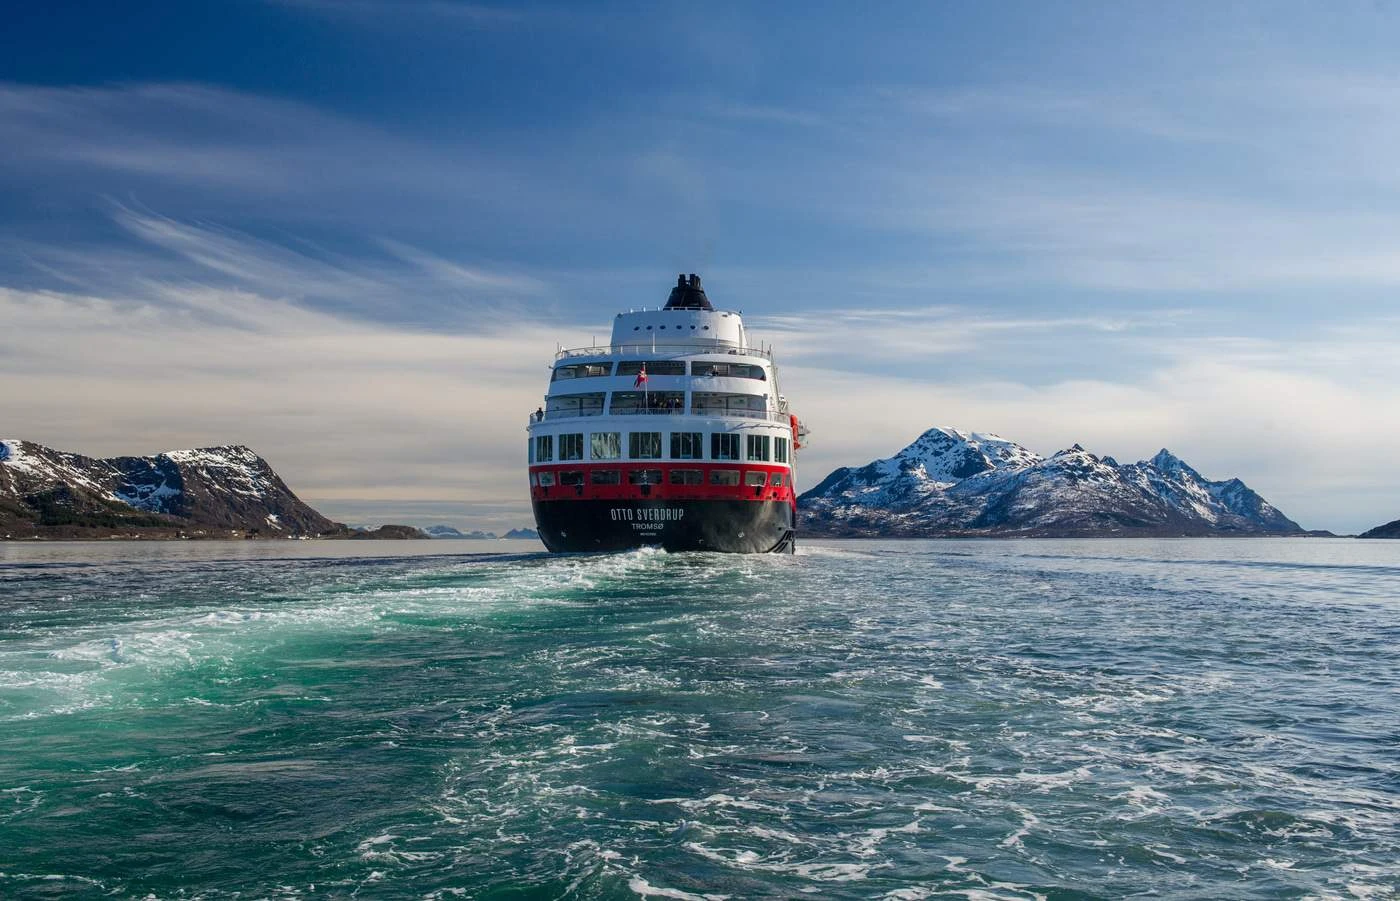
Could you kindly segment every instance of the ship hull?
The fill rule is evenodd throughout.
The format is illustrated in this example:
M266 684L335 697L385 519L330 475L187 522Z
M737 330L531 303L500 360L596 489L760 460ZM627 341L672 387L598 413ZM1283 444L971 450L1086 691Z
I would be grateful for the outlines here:
M792 553L795 543L793 508L787 501L757 500L591 500L583 499L533 500L533 507L538 531L545 546L552 552L609 552L656 546L672 552L699 551L742 553Z

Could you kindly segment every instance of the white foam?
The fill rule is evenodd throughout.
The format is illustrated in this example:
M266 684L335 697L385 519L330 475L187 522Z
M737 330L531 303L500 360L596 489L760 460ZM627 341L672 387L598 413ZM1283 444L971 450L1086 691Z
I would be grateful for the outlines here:
M634 876L628 881L628 888L640 897L644 898L655 897L671 899L678 901L726 901L732 896L721 894L696 894L676 889L653 886L644 877Z

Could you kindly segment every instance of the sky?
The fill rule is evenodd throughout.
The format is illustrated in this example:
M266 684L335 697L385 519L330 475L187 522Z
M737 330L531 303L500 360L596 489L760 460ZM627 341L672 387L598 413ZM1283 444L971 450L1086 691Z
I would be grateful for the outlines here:
M891 455L931 426L996 433L1046 455L1075 443L1126 462L1169 448L1210 478L1239 477L1305 527L1351 533L1400 517L1400 304L1400 6L1380 3L629 3L484 5L437 0L248 0L236 3L19 3L0 30L0 434L98 456L234 443L251 445L315 508L350 523L408 522L501 530L530 523L523 462L526 418L545 392L553 350L603 338L616 311L662 304L677 272L699 272L718 307L742 310L753 335L775 345L784 391L813 433L799 460L799 487L811 487L832 469Z

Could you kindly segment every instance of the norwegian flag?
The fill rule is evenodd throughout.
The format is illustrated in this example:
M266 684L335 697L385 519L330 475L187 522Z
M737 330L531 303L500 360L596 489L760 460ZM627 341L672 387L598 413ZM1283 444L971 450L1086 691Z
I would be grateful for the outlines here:
M647 373L644 364L640 369L634 382L634 387L642 387L646 385L648 381Z

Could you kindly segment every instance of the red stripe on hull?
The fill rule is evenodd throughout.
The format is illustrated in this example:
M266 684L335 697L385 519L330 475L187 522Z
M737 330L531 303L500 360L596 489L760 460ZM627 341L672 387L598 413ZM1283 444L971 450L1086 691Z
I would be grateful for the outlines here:
M790 467L781 464L696 462L672 461L649 463L633 462L613 464L571 462L531 466L531 499L536 501L587 500L675 500L784 501L795 508L796 500ZM701 472L701 484L673 484L671 478L674 470ZM629 473L648 471L660 472L659 482L654 484L636 484L629 482ZM738 472L739 485L718 485L711 482L713 471ZM599 484L594 481L594 471L618 473L618 484ZM763 473L764 485L747 485L748 473ZM546 487L536 483L541 472L553 475L555 484ZM782 485L770 484L774 474L781 475ZM581 480L573 484L563 484L567 481Z

